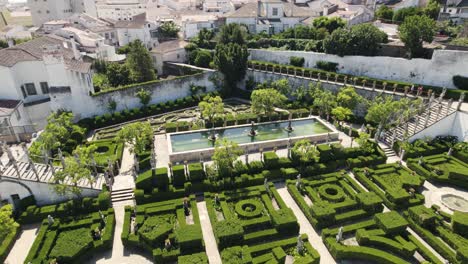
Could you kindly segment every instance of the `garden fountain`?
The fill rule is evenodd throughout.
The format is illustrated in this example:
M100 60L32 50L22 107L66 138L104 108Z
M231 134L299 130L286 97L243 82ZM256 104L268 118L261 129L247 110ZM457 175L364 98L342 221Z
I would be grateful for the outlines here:
M251 124L251 128L249 132L249 136L251 137L255 137L257 134L257 133L254 128L254 121L252 121Z
M288 125L285 129L287 130L285 131L292 132L293 131L292 122L290 118L288 124Z
M464 212L468 212L468 200L460 196L452 194L445 194L440 197L441 202L444 205L448 208L454 211Z

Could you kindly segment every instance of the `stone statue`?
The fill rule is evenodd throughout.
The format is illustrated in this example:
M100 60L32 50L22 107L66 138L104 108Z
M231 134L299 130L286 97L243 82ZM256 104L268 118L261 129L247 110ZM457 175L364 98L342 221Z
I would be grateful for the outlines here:
M424 163L423 158L423 156L420 156L419 161L418 159L418 164L421 165L425 164Z
M453 147L449 148L448 153L447 151L447 156L452 156L453 149L451 148Z
M343 228L342 225L339 229L338 234L336 236L336 242L338 242L342 241L343 232Z
M188 199L186 196L183 201L183 206L185 215L188 216L190 215L190 213Z
M48 225L50 226L54 224L54 218L50 215L47 216L48 220Z
M215 204L218 205L220 204L219 194L217 193L216 192L214 199Z
M271 193L270 188L269 190L268 178L265 178L264 181L264 186L268 194L270 195Z
M301 255L303 254L304 250L304 243L302 239L300 233L297 238L297 248L296 248L298 253Z
M74 157L78 165L81 165L81 161L79 156L76 152L74 155Z
M302 174L298 174L297 177L296 184L296 188L299 190L303 189L302 188L301 175Z
M405 151L403 148L401 151L400 159L403 160L404 159Z

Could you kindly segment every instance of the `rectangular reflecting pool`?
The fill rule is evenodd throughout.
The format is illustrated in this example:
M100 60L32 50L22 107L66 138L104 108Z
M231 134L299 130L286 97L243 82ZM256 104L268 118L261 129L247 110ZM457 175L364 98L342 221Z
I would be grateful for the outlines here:
M278 140L292 138L309 137L314 135L325 134L334 131L315 118L292 120L293 131L289 132L285 129L288 127L289 121L254 124L254 129L257 133L255 137L248 136L252 125L246 125L224 128L215 129L216 138L225 138L240 145L244 144ZM203 130L202 131L174 133L169 135L170 145L170 149L172 153L184 152L212 148L214 147L214 142L209 140L212 130Z

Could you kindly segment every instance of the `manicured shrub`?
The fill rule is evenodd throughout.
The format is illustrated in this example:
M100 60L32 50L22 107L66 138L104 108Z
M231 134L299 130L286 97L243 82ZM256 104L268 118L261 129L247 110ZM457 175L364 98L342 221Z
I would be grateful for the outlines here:
M238 245L242 244L243 239L244 231L241 224L236 220L232 219L227 219L220 222L216 222L214 225L214 232L216 235L218 241L218 245L220 249L222 249L231 246Z
M262 172L264 169L264 164L260 161L250 161L248 167L249 165L249 170L250 174L256 174Z
M356 195L356 199L361 205L364 210L371 212L381 212L383 209L383 204L382 206L383 201L376 193L372 192L361 192Z
M335 214L336 214L336 210L327 202L316 202L318 203L314 203L311 207L311 215L315 217L319 222L332 223L333 223Z
M138 175L138 177L135 183L137 189L142 189L146 192L151 192L153 188L153 170L148 170Z
M190 253L199 252L203 250L203 239L201 231L199 225L184 225L176 230L176 238L180 248L181 254L185 254Z
M70 263L78 257L85 253L93 247L93 241L91 237L90 230L87 228L80 228L78 229L70 230L65 232L61 232L58 237L56 242L49 255L50 258L55 258L58 262L65 263Z
M406 229L408 225L408 223L399 213L395 211L390 211L392 212L381 213L375 214L374 218L376 222L379 226L386 234L390 235L394 235L403 233Z
M430 229L434 227L436 223L437 216L431 208L428 208L423 205L413 207L409 208L408 212L410 217L418 224L426 228Z
M459 89L464 90L468 90L468 77L460 76L461 75L457 75L453 76L453 82L455 86Z
M320 154L320 162L323 163L327 162L333 159L332 150L332 148L327 144L320 144L322 145L318 145L317 148Z
M183 165L176 165L172 167L172 169L173 185L179 187L183 186L186 180L185 173L185 166Z
M303 66L305 62L305 61L304 57L300 57L292 56L290 58L290 64L297 67L303 67Z
M205 178L204 173L203 167L201 163L193 163L188 165L190 180L194 182L201 182Z
M468 239L468 213L458 212L460 211L455 211L452 217L452 228L454 232Z
M192 255L179 256L177 260L177 263L180 264L208 264L208 258L205 252L201 252L201 253L192 254Z
M153 185L155 185L158 189L163 190L167 190L169 182L168 173L168 171L166 167L162 167L164 168L157 168L155 171L155 175Z
M264 152L263 154L263 158L265 165L266 168L269 169L275 169L279 167L279 159L278 155L274 152Z
M103 191L101 192L100 192L97 199L98 205L101 210L105 210L108 208L109 208L111 200L111 196L109 191Z
M325 71L336 72L338 69L338 63L331 62L325 61L317 61L316 66L317 68Z

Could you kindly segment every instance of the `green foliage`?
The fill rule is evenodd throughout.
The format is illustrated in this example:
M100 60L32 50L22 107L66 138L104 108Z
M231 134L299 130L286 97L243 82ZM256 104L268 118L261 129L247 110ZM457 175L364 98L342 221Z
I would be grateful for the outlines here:
M340 90L337 95L337 101L338 105L348 109L353 110L357 107L358 104L364 101L364 98L356 92L355 88L350 86L346 86L345 88L340 89Z
M186 180L185 173L185 166L183 165L174 165L172 168L173 184L174 186L179 187L183 186Z
M108 63L105 74L107 81L108 79L108 84L112 87L117 87L129 84L131 83L130 75L131 73L129 66L127 64L113 63ZM102 87L102 88L106 88L106 83L104 83Z
M136 122L138 123L133 123L126 125L118 132L116 137L118 142L126 143L132 146L131 151L137 154L141 154L152 144L153 140L153 131L149 122Z
M92 240L89 228L80 228L78 229L72 230L60 233L55 244L50 253L49 257L53 259L57 259L57 261L66 263L70 262L87 251L92 247Z
M168 186L169 181L167 169L168 168L164 167L162 168L157 168L155 172L155 183L157 187L161 190L166 190Z
M293 160L297 160L299 162L303 165L307 163L314 162L318 160L319 153L315 147L311 144L309 140L305 139L297 141L294 145L294 146L291 151L292 158Z
M177 242L179 243L179 247L182 253L186 253L199 252L203 250L203 239L201 231L199 225L182 225L175 231Z
M436 219L437 217L433 210L424 206L425 205L418 205L420 206L416 206L409 208L408 212L410 217L418 224L426 228L430 229L434 227L436 223Z
M246 32L246 28L243 26L239 24L234 23L230 23L221 27L220 30L218 37L219 41L219 43L224 44L235 43L240 45L244 45L245 44Z
M333 117L337 119L335 120L342 121L349 120L353 113L350 109L340 106L333 108L331 112L332 116L335 116Z
M292 56L290 58L290 64L297 67L303 67L305 61L304 57L300 57Z
M400 38L405 44L405 46L409 52L411 57L417 57L423 55L424 50L423 47L423 42L432 42L435 32L435 21L430 18L426 16L416 16L408 16L402 24L398 27Z
M107 89L109 87L110 87L109 81L107 77L107 75L100 73L94 73L92 81L93 81L93 85L96 91L99 91Z
M317 109L320 115L326 114L328 120L328 115L330 115L333 108L337 107L336 97L333 93L328 90L323 89L319 86L315 86L312 92L313 99L314 97L313 106L316 110Z
M420 8L416 7L404 7L406 8L402 8L394 12L393 15L392 19L394 23L400 23L404 22L407 17L414 16L418 16L422 15L422 11Z
M200 48L207 48L207 49L212 47L211 42L213 39L215 35L214 31L206 28L202 28L198 33L198 34L194 41Z
M313 26L316 28L323 28L327 29L328 32L331 33L338 29L343 28L346 26L346 22L342 19L339 17L332 17L330 18L325 16L321 16L313 20Z
M258 89L253 91L251 97L251 108L254 113L259 113L267 115L273 112L274 108L282 106L287 99L287 97L276 90L271 88L265 89Z
M201 163L192 163L188 165L189 174L190 176L190 180L193 182L198 182L203 181L205 177L203 167Z
M380 48L380 43L387 43L387 35L372 24L365 24L353 25L351 28L341 28L336 30L332 33L324 40L323 45L325 52L331 54L336 54L340 56L351 55L355 55L374 56Z
M246 254L247 254L246 249L240 246L234 246L236 247L232 247L224 249L221 253L222 263L231 264L235 264L244 263L244 259Z
M388 21L392 20L393 16L393 9L389 8L386 4L382 5L377 9L376 14L375 14L378 19L383 19L384 21Z
M238 245L242 244L242 242L244 231L239 221L235 219L227 219L220 222L215 222L213 230L216 235L219 248L225 248L234 245Z
M247 62L249 54L247 47L244 45L237 44L240 42L230 42L227 44L218 44L215 49L214 63L219 71L224 75L225 85L225 94L230 95L232 91L236 86L239 81L243 79L246 73L247 67ZM234 25L232 24L228 24L227 26Z
M453 77L453 82L456 87L463 90L468 90L468 77L460 76L461 75L456 75L454 76Z
M383 210L382 202L384 201L375 193L373 192L361 192L356 195L356 200L360 203L364 210L372 212L379 212Z
M1 245L3 241L7 236L7 235L13 232L20 226L17 224L12 216L12 205L8 204L1 207L0 208L0 243Z
M137 91L135 95L140 99L140 103L144 106L147 106L149 103L151 99L151 92L142 88L141 89Z
M234 163L243 152L243 151L236 143L227 141L228 140L224 138L220 140L217 140L214 152L212 159L220 177L228 177L232 176L233 168Z
M360 133L358 139L357 137L356 141L359 145L360 148L364 153L371 154L375 152L375 145L370 140L370 135L366 133Z
M264 152L263 155L263 160L265 164L265 167L269 169L274 169L279 167L279 159L278 155L274 152Z
M159 34L164 38L177 38L178 33L180 30L178 26L172 21L170 21L162 23L158 29Z
M133 82L139 83L151 81L156 79L156 76L151 57L148 51L144 45L140 40L135 40L129 44L130 50L128 54L127 53L127 58L126 63L130 71L130 77Z
M208 264L208 258L205 252L200 252L202 253L193 254L191 255L179 256L177 262L179 264Z
M331 62L327 61L317 61L316 66L319 69L326 71L332 72L336 72L338 69L338 63Z
M468 213L461 212L455 211L452 217L452 226L453 232L454 232L468 239Z
M67 157L65 160L66 167L62 170L56 171L51 180L51 182L56 183L52 187L54 191L60 196L71 195L75 195L80 197L83 190L81 187L78 187L78 183L83 181L90 184L90 187L95 181L95 179L91 173L90 169L88 169L85 165L78 163L75 159L71 157Z
M219 96L206 96L199 104L200 111L203 118L207 119L212 125L215 118L220 117L224 115L224 104L221 97Z
M161 245L167 237L167 236L172 230L174 226L174 222L175 220L174 216L166 214L167 215L163 215L151 216L145 219L143 225L139 228L138 233L145 242L155 247L157 247Z
M437 20L439 15L440 9L440 4L436 1L438 0L430 0L427 4L423 9L423 14L435 20Z
M151 191L153 187L153 170L148 170L138 175L138 177L135 182L135 185L137 189L142 189L146 191L144 192L151 192Z
M400 234L405 231L409 223L397 212L395 211L390 211L392 212L381 213L375 214L374 218L376 222L379 226L385 233L389 235L393 235Z
M209 68L210 64L210 63L212 60L212 56L210 51L205 50L201 50L197 52L194 61L195 66L206 68Z

